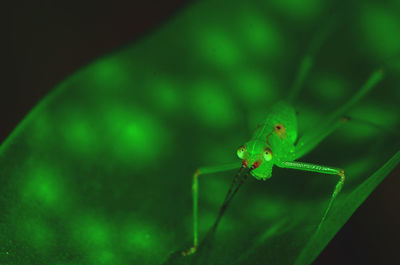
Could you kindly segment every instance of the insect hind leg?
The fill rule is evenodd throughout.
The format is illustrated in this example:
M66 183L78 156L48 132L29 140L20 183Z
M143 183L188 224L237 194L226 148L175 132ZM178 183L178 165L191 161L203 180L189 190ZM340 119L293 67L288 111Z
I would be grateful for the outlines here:
M288 100L291 104L296 99L300 91L303 86L304 82L312 68L315 56L327 38L336 27L336 23L333 23L333 21L329 21L313 38L307 51L306 55L302 58L289 93Z
M297 161L286 161L276 165L283 168L288 168L298 170L309 171L323 174L334 175L338 175L340 178L336 185L334 190L332 194L327 207L317 228L317 232L319 231L322 225L325 221L333 205L336 198L340 192L344 184L345 180L345 174L343 169L334 167L320 165L308 163Z
M333 203L335 200L335 199L341 190L344 184L346 178L345 173L343 169L340 169L337 174L338 175L340 176L340 179L336 185L334 190L332 194L329 202L327 207L319 224L316 231L318 233L327 216L329 212L332 207Z

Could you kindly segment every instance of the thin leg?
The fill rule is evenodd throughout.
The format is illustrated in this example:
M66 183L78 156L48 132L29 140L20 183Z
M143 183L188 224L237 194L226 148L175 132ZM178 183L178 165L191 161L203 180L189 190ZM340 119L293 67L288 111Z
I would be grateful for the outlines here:
M315 55L317 53L329 34L334 28L334 23L329 22L328 25L324 26L322 30L315 35L310 44L310 46L306 54L301 61L299 68L297 72L289 94L288 101L291 103L296 99L301 89L306 78L312 67Z
M299 159L312 150L329 135L332 133L348 120L346 117L341 117L343 118L338 119L334 122L329 122L328 124L324 124L316 126L302 136L299 140L295 147L295 159Z
M181 252L183 256L192 254L196 251L198 244L198 179L200 175L204 174L208 174L222 172L240 168L242 170L240 162L235 163L217 166L207 167L202 167L196 170L193 176L192 192L193 202L193 236L194 240L193 245L189 250ZM230 195L228 191L227 197ZM231 192L232 186L230 190Z
M366 82L356 94L345 104L331 115L324 120L326 121L313 128L302 137L299 140L296 146L295 153L295 159L300 158L313 149L324 139L348 119L342 117L346 114L346 112L358 102L370 91L379 83L383 77L383 72L380 70L376 70L378 71L373 72Z
M281 162L278 166L284 168L289 168L294 169L314 172L326 174L337 175L341 178L336 185L334 190L331 196L331 198L320 222L318 226L317 231L318 232L322 224L325 220L329 211L331 208L335 199L341 190L343 185L345 181L345 174L343 169L338 168L319 165L301 162L293 161Z
M384 133L393 135L394 136L398 136L398 134L394 128L389 128L380 124L377 124L368 120L361 118L349 116L345 118L349 120L349 121L368 126L380 131L384 132Z
M293 102L297 97L306 78L312 67L313 61L313 57L310 55L306 55L302 60L290 91L291 91L289 95L288 100L289 102Z
M351 99L345 104L335 112L331 115L331 119L337 119L337 118L342 116L352 107L356 104L369 92L382 80L384 74L382 69L379 69L374 71L363 85Z

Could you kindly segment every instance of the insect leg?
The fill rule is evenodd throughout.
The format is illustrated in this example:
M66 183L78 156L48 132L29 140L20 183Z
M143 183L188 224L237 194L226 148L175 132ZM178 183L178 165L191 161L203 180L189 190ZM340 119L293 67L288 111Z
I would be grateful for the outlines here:
M293 83L290 92L288 99L289 102L293 102L295 100L299 93L307 76L311 69L313 64L314 58L316 54L319 50L322 45L333 30L335 25L330 21L327 25L323 27L321 31L316 34L312 40L306 54L302 59L298 69Z
M295 160L303 156L312 150L322 141L329 135L337 129L348 120L347 118L343 117L344 118L338 119L334 122L330 122L329 124L324 124L318 127L317 126L313 128L302 136L298 141L295 147Z
M346 103L330 116L330 119L333 120L338 118L342 116L352 107L356 104L381 81L384 75L383 70L379 69L374 71L363 85L352 98L348 101Z
M334 175L338 175L340 178L334 189L327 207L320 222L318 226L317 231L318 232L322 224L325 220L329 211L331 208L335 199L341 190L343 185L345 181L345 174L343 169L332 167L313 164L295 161L286 161L288 162L283 162L277 165L278 166L284 168L290 168L292 169L308 171L320 173Z
M192 192L193 202L193 245L189 250L181 252L184 256L192 254L196 251L198 244L198 180L199 176L205 174L209 174L227 171L235 169L240 168L240 162L235 163L217 166L205 167L201 167L196 170L193 176Z
M318 144L347 120L344 116L348 110L352 107L359 101L371 90L379 83L383 77L383 73L380 69L374 72L373 72L361 88L349 101L336 111L328 117L324 119L325 121L321 124L313 128L308 132L301 137L296 145L295 154L295 160L303 156L310 151L315 148Z
M398 134L395 128L390 128L386 126L370 121L366 119L355 117L349 116L345 117L345 118L351 122L353 122L362 125L368 126L389 135L398 136Z

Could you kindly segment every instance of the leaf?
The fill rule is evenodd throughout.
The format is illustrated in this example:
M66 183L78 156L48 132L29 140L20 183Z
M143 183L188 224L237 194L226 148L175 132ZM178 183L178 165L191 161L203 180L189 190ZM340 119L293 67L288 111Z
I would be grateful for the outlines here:
M265 116L269 105L286 95L299 60L316 31L310 30L300 39L297 34L311 19L322 20L326 10L318 4L291 19L298 20L290 30L276 16L289 16L294 10L285 11L285 4L269 14L269 5L260 0L252 3L233 2L226 13L226 3L210 1L192 5L157 31L122 49L102 57L65 80L34 108L2 145L0 151L0 263L5 264L310 264L373 190L400 161L399 142L395 132L399 129L398 96L393 68L387 67L387 79L348 113L353 120L345 124L301 161L345 168L347 181L319 233L315 233L337 179L333 176L274 168L272 178L265 183L251 178L241 189L226 212L216 233L206 235L214 221L235 171L200 177L199 226L203 245L195 255L183 258L179 252L191 246L192 236L191 177L197 167L237 161L236 149L247 140L256 126ZM377 65L376 54L366 54L361 60L352 49L341 49L336 40L357 45L359 36L338 32L321 51L315 65L295 106L299 113L299 132L318 126L320 120L340 106L360 87ZM357 62L370 61L356 67L348 64L348 57ZM375 47L372 39L368 47Z

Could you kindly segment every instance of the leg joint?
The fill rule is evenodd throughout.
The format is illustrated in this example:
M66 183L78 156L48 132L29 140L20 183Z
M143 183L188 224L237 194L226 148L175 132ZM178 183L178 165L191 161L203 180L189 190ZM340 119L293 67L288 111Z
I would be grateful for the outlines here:
M193 178L196 179L200 174L200 169L196 169L195 174L194 172Z
M200 169L197 169L194 174L193 176L193 180L192 189L193 193L197 193L198 188L197 185L198 177L200 174Z
M344 182L346 178L345 173L343 169L340 169L338 173L338 174L341 178L340 182L344 183L342 182Z

